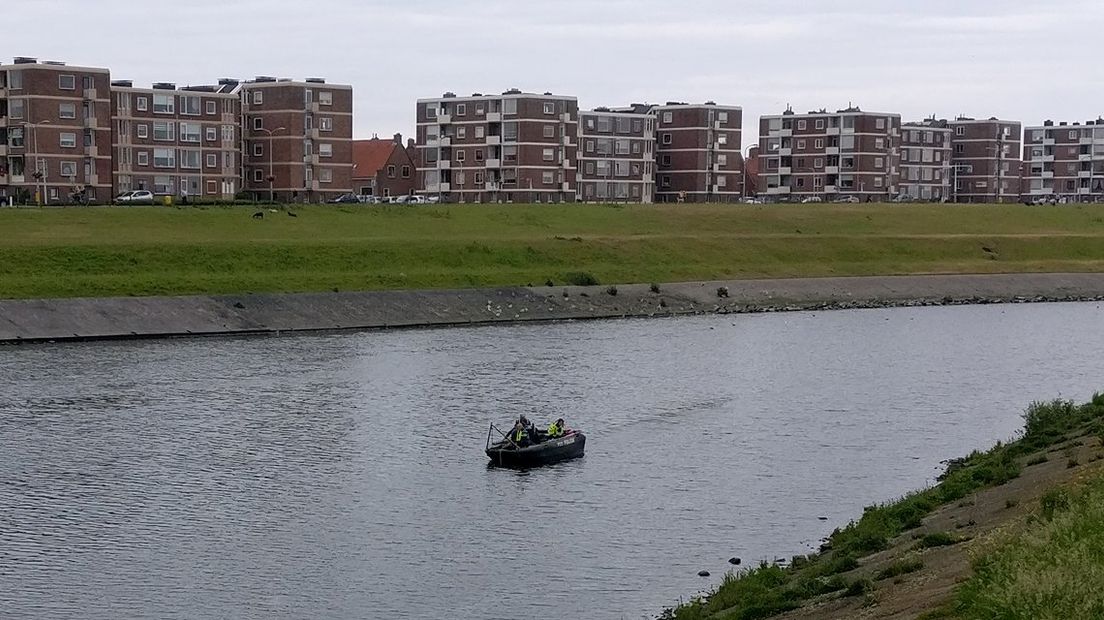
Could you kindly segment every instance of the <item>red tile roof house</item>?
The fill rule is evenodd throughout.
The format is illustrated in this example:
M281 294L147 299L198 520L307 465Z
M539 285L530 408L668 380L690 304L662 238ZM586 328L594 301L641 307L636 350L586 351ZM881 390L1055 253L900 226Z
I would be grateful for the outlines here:
M382 139L354 140L353 145L353 187L357 194L385 197L414 194L415 185L415 166L411 156L412 144L402 145L402 134L395 134L393 139Z

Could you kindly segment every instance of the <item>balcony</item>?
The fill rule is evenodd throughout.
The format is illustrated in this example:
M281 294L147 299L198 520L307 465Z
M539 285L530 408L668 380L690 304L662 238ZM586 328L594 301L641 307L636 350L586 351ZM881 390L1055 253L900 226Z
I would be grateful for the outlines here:
M838 190L837 186L833 185L825 185L823 191L826 193L836 193L839 191Z
M1087 187L1081 187L1079 188L1078 189L1078 194L1090 194L1092 193L1092 189Z
M94 173L88 175L84 183L91 185L95 185L99 183L98 175Z
M825 174L838 174L839 172L839 166L826 166L824 170Z
M1042 144L1045 146L1054 146L1055 144L1055 139L1053 138L1046 138L1042 140Z
M321 184L319 180L315 179L311 180L309 186L311 190L315 191L319 191L321 188Z
M440 137L438 142L440 147L447 147L451 146L451 137L445 136Z
M566 135L562 137L562 141L561 141L564 146L572 146L573 144L571 141L571 137Z
M782 186L778 187L768 187L766 191L767 194L770 195L789 194L791 190L789 186Z
M839 155L840 151L839 147L826 147L825 150L825 154L828 155Z
M779 167L777 170L777 174L782 175L788 175L792 174L792 168L790 167Z
M1081 153L1083 154L1079 154L1078 159L1080 161L1092 161L1093 157L1093 153Z
M497 135L486 135L486 145L497 145L501 144L501 136Z
M485 168L501 168L501 160L497 158L493 158L491 159L485 159Z
M321 112L321 107L319 102L313 101L309 106L309 111L314 114L317 114Z
M450 124L451 122L451 114L438 114L436 118L436 122L441 125Z
M718 120L719 121L715 121L713 127L715 130L719 130L724 129L723 123L722 122Z
M1040 173L1040 177L1045 179L1050 178L1051 180L1054 176L1054 171L1043 171Z
M486 182L484 187L485 191L499 191L501 187L499 183L495 182Z
M7 156L8 152L8 148L6 144L0 144L0 157L4 157Z
M5 116L0 116L0 128L3 128L8 126L8 118Z
M450 183L446 182L442 182L438 184L437 183L437 187L435 191L442 192L446 192L450 191L451 187L450 188Z
M236 115L232 113L222 113L221 118L221 122L224 124L233 124L238 122Z
M561 122L572 122L571 114L567 112L561 113L560 118Z
M1030 161L1045 162L1053 162L1055 159L1054 155L1043 155L1039 156L1033 156Z
M778 135L782 137L789 137L793 135L793 131L792 128L785 128L787 129L782 129L780 130Z
M1092 178L1093 174L1091 170L1082 170L1078 172L1078 177L1081 178Z
M85 156L90 157L98 157L98 147L94 145L89 145L84 147Z
M309 130L308 134L311 139L316 141L320 139L320 130L317 128L313 128Z
M441 159L437 161L437 169L440 170L451 169L451 160L445 159Z
M493 122L502 122L502 116L501 112L486 112L486 122L490 123Z
M94 129L98 128L98 120L94 117L84 117L84 127Z
M88 100L93 100L97 99L97 90L94 88L87 88L83 90L83 99Z
M837 125L837 127L831 127L831 126L826 128L826 133L829 135L837 135L840 133L840 129Z
M781 156L791 156L792 154L792 148L780 148L778 151L778 155Z
M1080 140L1080 144L1084 145L1091 144L1092 144L1094 140L1092 136L1088 137L1081 137Z

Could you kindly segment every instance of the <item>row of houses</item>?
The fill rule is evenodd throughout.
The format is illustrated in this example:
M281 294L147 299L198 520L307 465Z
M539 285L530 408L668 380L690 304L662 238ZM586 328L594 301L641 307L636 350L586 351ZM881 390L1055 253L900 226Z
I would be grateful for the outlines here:
M103 201L128 189L203 199L228 199L244 194L287 201L320 201L351 193L386 196L421 192L452 202L731 202L753 195L772 200L830 199L1001 202L1040 198L1086 201L1104 200L1104 119L1023 127L1018 121L964 118L902 122L901 114L867 112L856 107L795 113L792 109L760 118L758 143L742 149L742 109L737 105L673 102L580 110L576 96L508 90L500 94L444 95L416 101L414 138L353 140L353 88L319 78L293 79L260 76L250 80L223 78L210 85L182 86L166 82L143 87L112 78L108 69L17 57L12 64L0 64L0 199L53 201Z

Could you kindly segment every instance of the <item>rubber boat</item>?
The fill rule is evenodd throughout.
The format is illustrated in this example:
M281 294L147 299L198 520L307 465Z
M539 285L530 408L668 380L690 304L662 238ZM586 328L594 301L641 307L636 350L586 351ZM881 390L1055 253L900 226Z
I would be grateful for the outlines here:
M541 431L539 443L520 446L508 438L492 443L491 434L497 428L492 424L488 434L486 453L493 465L505 467L523 468L536 467L583 456L586 438L585 434L575 429L568 430L561 436L550 438Z

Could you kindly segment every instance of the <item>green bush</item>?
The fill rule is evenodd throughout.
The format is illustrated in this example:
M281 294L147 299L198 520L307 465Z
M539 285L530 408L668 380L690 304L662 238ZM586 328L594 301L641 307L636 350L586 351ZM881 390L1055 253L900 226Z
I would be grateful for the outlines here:
M947 532L934 532L923 535L917 546L922 549L932 548L957 544L963 540Z
M566 282L572 285L581 286L591 286L598 285L599 281L595 276L588 272L570 272L565 275Z
M879 571L875 575L875 580L883 580L914 572L923 568L923 562L917 557L912 559L900 560Z
M1070 503L1069 495L1065 489L1058 488L1049 490L1042 495L1040 499L1040 504L1043 517L1047 520L1052 520L1057 513L1062 512L1069 509Z

